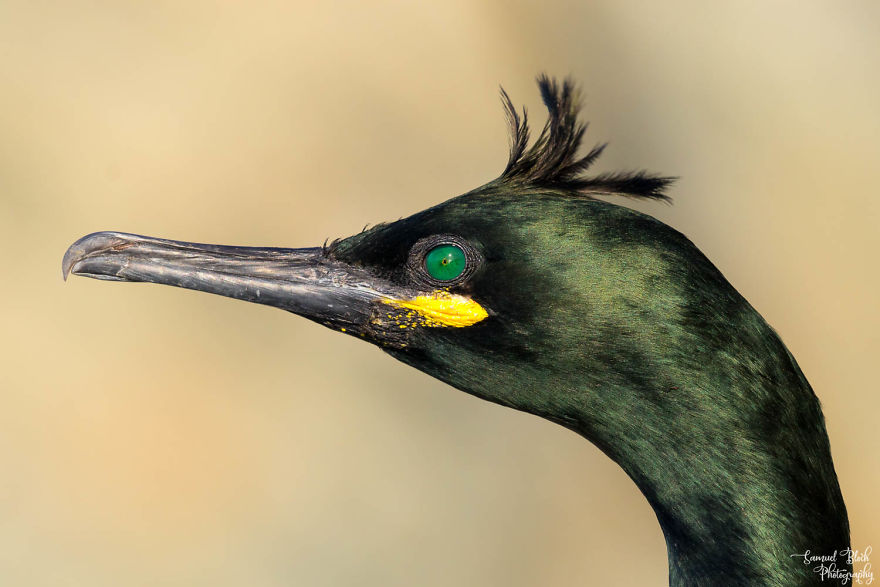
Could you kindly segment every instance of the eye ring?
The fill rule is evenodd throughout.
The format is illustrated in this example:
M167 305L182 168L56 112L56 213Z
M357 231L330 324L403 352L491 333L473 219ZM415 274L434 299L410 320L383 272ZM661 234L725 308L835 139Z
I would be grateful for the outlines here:
M471 277L482 261L482 256L468 241L456 235L442 234L421 238L411 248L407 265L410 276L417 282L423 285L436 288L447 288L461 284Z

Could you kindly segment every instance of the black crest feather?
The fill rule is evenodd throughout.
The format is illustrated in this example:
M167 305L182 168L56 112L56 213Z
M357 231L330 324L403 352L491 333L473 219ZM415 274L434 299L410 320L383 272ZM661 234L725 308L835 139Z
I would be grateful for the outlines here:
M537 82L544 102L548 110L548 119L534 143L529 147L530 130L525 109L519 114L505 90L501 88L501 96L510 129L510 152L507 165L500 177L500 181L566 190L585 195L621 195L667 201L671 199L662 192L675 178L663 177L641 171L608 173L584 177L584 172L597 160L607 144L596 145L585 155L579 157L578 152L588 124L579 121L580 105L580 93L572 80L567 78L560 83L545 75L539 75Z

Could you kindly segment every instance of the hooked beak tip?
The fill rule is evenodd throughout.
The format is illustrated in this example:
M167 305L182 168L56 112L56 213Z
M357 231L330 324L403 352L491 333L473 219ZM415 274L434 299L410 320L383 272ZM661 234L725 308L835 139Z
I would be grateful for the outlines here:
M90 254L109 249L124 243L125 240L120 233L107 231L89 234L77 240L68 248L63 257L62 264L62 277L65 282L71 273L76 274L76 264Z
M62 262L62 277L65 282L70 274L73 266L78 259L76 254L72 252L73 246L65 252Z

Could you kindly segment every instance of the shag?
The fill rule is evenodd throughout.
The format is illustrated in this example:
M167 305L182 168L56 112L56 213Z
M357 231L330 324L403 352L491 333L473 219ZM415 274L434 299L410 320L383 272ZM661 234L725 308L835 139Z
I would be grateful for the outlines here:
M500 177L472 191L398 221L379 225L321 247L293 249L207 245L112 232L93 233L75 242L64 255L63 272L100 279L165 284L275 306L376 345L395 358L470 394L551 420L587 438L625 470L653 507L666 539L671 585L797 585L833 582L798 554L838 556L828 571L841 577L852 569L842 555L849 546L849 526L818 398L778 335L686 236L649 216L598 198L609 194L663 201L671 179L641 172L586 175L606 145L598 145L584 155L577 154L587 125L579 121L579 93L573 83L540 76L537 82L550 116L532 144L527 119L500 90L512 137L509 159Z

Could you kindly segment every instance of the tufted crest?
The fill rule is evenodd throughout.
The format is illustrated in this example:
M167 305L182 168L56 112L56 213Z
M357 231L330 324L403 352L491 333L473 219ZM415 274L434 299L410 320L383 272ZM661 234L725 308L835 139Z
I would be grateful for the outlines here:
M508 164L497 181L566 190L585 195L619 195L667 201L671 199L662 192L675 178L663 177L642 171L606 173L590 176L583 175L605 149L606 144L598 144L581 157L578 153L587 125L579 120L580 107L580 93L572 80L567 78L561 84L545 75L540 75L537 80L543 100L548 110L548 119L534 143L529 147L530 130L525 109L518 113L506 91L502 87L501 94L510 129L510 151Z

